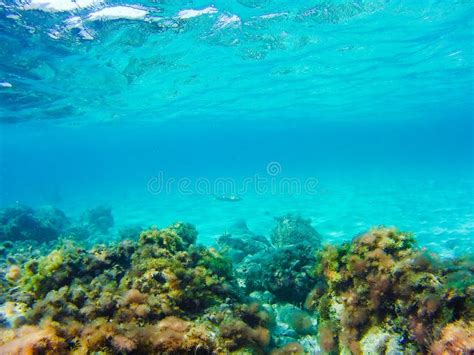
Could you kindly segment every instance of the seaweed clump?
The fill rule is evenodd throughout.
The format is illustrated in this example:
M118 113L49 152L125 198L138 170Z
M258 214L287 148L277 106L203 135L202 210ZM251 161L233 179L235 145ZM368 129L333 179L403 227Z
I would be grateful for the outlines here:
M49 254L21 265L19 274L11 282L15 285L6 297L11 307L25 309L21 321L13 325L13 329L1 328L0 353L22 353L26 352L51 354L62 353L148 353L152 354L191 353L201 354L220 353L260 353L269 346L268 318L258 305L253 306L245 305L232 282L230 261L213 249L201 247L195 244L197 233L192 225L180 222L163 229L153 228L142 232L137 242L124 241L114 246L99 246L91 250L86 250L73 243L66 243Z
M474 321L471 320L467 323L463 321L458 321L451 323L444 327L441 333L441 337L431 345L430 352L434 355L466 354L470 354L474 352Z
M426 353L431 345L438 349L442 347L436 339L445 338L446 327L450 323L471 319L474 315L473 301L474 291L474 269L467 269L458 262L442 262L434 256L416 248L413 235L390 228L378 228L354 239L352 243L346 243L339 247L329 245L318 254L317 274L321 281L307 297L306 308L318 310L320 321L319 334L321 347L328 353L348 352L357 353L387 353L404 351ZM474 348L469 348L467 354Z

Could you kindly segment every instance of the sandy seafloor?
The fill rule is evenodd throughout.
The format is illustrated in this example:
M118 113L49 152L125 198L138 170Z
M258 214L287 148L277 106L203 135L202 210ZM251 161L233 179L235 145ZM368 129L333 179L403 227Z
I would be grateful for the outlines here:
M252 231L267 236L274 224L274 217L290 212L295 212L312 219L314 225L327 243L342 243L374 226L382 225L391 226L414 233L419 245L448 258L474 252L472 240L474 233L474 204L472 179L465 177L410 177L384 180L370 175L363 180L356 177L338 180L326 178L318 179L317 188L311 194L297 193L281 193L277 194L248 192L237 202L218 201L211 195L196 193L165 193L154 194L147 191L147 186L110 187L106 192L72 196L56 204L71 216L79 216L83 211L96 205L111 206L115 219L115 232L123 227L137 225L144 227L155 225L163 227L177 220L183 220L195 224L199 232L199 242L212 245L216 237L225 233L236 220L244 219Z

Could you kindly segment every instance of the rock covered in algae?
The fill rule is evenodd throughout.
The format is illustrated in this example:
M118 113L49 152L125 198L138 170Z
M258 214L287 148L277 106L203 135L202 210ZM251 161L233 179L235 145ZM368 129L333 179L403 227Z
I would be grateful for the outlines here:
M96 208L90 209L83 213L79 219L69 218L64 212L57 208L50 206L45 206L34 209L30 207L19 205L15 205L17 206L0 209L0 242L9 241L13 241L16 243L20 241L28 241L28 243L41 243L50 244L62 238L76 239L82 241L98 236L102 237L107 234L114 224L114 219L111 209L100 206ZM0 247L0 258L2 251Z
M244 288L247 293L258 291L267 291L273 294L277 301L289 302L298 304L303 302L306 296L313 286L316 280L313 271L316 261L315 254L315 250L309 245L304 243L280 248L272 248L262 252L244 258L235 268L235 276L240 285Z
M232 226L227 233L218 239L218 245L227 255L231 255L235 263L233 275L240 287L253 299L258 300L270 316L271 343L274 348L273 354L311 354L319 352L319 346L317 342L317 326L315 316L305 311L300 308L306 296L315 283L314 270L316 260L315 253L320 244L319 239L314 246L307 242L313 240L314 229L309 227L309 237L297 242L288 242L277 247L271 244L269 239L257 235L249 230L245 222L241 221ZM301 233L304 228L298 229ZM305 223L309 221L301 219Z
M274 246L278 248L303 243L307 243L316 249L320 247L321 243L321 237L317 231L311 226L311 219L306 219L297 214L289 214L276 218L276 224L274 228L271 232L271 240Z
M341 246L329 246L320 251L308 243L288 243L278 248L262 242L262 249L244 258L233 268L229 259L214 249L196 245L197 232L191 224L179 222L164 229L152 228L142 232L137 239L109 246L97 246L89 250L71 241L62 241L57 249L44 256L26 253L32 260L17 257L0 270L3 276L0 288L0 353L85 354L96 353L113 354L264 354L310 354L319 352L338 353L396 354L403 353L468 354L473 351L473 261L468 258L442 262L434 256L416 248L413 238L410 234L387 228L375 229ZM241 251L253 249L235 241L226 240L227 246L236 245ZM246 283L243 291L258 290L246 298L237 282ZM247 228L240 224L240 233L252 235ZM299 308L306 294L305 310Z
M328 352L342 352L363 353L369 346L387 350L389 346L393 349L401 349L405 352L425 352L441 334L443 327L452 322L470 319L474 316L473 298L474 294L474 270L461 266L460 261L442 262L434 256L416 248L412 235L389 228L378 228L356 238L351 244L347 243L339 247L329 246L320 252L317 274L323 281L307 296L306 308L317 309L320 319L320 342L323 349Z
M271 245L266 237L257 236L248 229L245 223L240 222L236 239L230 235L225 235L219 238L218 244L224 252L234 255L240 255L234 259L234 274L239 284L247 294L254 292L270 292L278 302L288 302L296 304L301 304L315 283L313 272L316 260L315 253L320 246L320 236L311 225L309 220L296 215L290 214L277 219L276 225L272 232L271 238L274 245Z
M402 340L398 335L379 327L372 327L366 332L360 341L360 350L362 354L380 354L393 355L402 354L402 348L401 344Z
M266 307L270 307L274 315L275 321L272 330L272 338L275 345L279 348L279 352L282 352L285 348L287 352L292 348L289 344L299 344L299 347L294 347L301 349L305 354L318 353L320 349L318 344L317 331L317 320L316 315L310 313L292 304L275 303L277 304L265 305Z
M1 329L0 352L22 353L26 352L51 354L66 353L138 353L161 354L190 353L204 354L219 353L262 353L269 345L270 339L267 313L257 305L245 305L232 282L230 261L214 250L195 245L197 233L192 225L185 223L177 223L163 230L155 228L144 231L137 242L125 241L115 246L100 246L90 250L86 250L73 243L66 243L46 256L25 263L21 268L20 276L7 296L9 302L23 306L26 310L22 324L16 329Z
M19 205L14 207L7 208L0 210L0 241L8 240L11 241L27 240L48 241L55 239L70 225L70 221L62 211L56 208L47 206L35 210L28 207Z
M230 230L217 239L217 244L221 251L230 257L234 263L239 263L246 257L250 255L254 255L260 252L265 252L272 248L270 242L266 237L253 233L248 227L244 220L238 220L228 229Z
M92 234L98 233L102 234L106 234L114 225L114 218L112 214L112 210L110 208L103 206L99 206L88 210L82 215L81 220L82 224L86 226Z

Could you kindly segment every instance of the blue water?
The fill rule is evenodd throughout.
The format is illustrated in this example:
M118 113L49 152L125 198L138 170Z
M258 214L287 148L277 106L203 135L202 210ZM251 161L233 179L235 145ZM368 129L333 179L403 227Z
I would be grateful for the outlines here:
M116 230L131 224L163 226L178 219L196 224L202 243L210 244L237 219L246 219L251 230L267 235L276 216L295 211L310 218L327 242L342 242L375 225L392 225L414 232L420 244L447 256L473 251L474 227L474 57L474 1L325 1L303 2L259 0L221 1L49 1L34 0L0 2L0 206L54 204L73 217L98 204L113 208ZM243 200L236 202L217 201L215 195L238 194Z

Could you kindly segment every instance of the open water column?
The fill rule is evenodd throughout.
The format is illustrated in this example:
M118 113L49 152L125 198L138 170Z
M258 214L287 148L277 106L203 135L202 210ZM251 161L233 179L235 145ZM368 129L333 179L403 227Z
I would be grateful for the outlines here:
M0 0L0 355L37 354L270 354L274 355L327 354L407 354L474 355L474 2L470 0L213 0Z

